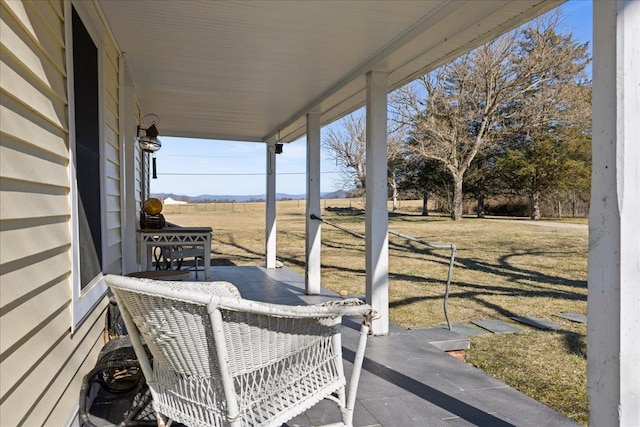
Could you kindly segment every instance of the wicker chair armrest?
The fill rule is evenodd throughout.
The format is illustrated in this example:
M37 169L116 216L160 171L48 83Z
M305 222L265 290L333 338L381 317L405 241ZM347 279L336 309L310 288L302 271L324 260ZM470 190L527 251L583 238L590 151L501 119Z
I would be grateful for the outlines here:
M336 301L330 304L326 303L313 305L307 305L295 306L266 303L244 299L234 300L222 297L218 301L214 302L214 306L224 309L262 315L292 318L328 318L342 316L361 315L367 317L375 316L374 310L368 305L357 299L352 299Z
M349 298L342 300L335 300L317 304L317 306L334 307L343 307L347 310L343 316L349 316L360 315L364 316L366 325L370 325L371 321L380 317L380 314L369 305L356 298Z

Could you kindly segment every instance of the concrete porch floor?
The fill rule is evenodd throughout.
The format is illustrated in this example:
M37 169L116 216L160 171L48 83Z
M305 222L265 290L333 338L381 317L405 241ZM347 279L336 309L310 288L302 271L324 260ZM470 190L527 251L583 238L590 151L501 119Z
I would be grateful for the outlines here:
M354 420L354 426L488 426L504 427L509 426L575 426L579 425L563 415L429 344L425 330L406 330L390 324L390 335L382 337L370 337L358 389ZM230 281L238 288L244 298L282 304L313 304L341 297L323 287L321 295L308 296L304 292L304 277L289 268L267 269L260 267L232 267L212 267L212 280ZM311 426L337 422L341 419L334 404L325 401L287 423L287 426ZM347 374L350 375L350 361L353 360L361 319L346 318L343 323L343 343Z
M433 339L433 332L425 329L405 330L391 324L389 336L369 337L358 390L354 418L354 426L414 427L419 426L465 426L506 427L579 426L574 421L446 353L430 343ZM312 304L342 298L335 293L323 288L320 295L304 295L304 277L289 268L267 269L260 267L215 266L211 268L212 281L227 281L235 285L245 299L292 305ZM337 422L341 420L336 404L324 401L290 421L282 427L315 426ZM131 402L97 400L90 411L95 425L112 425L120 419ZM342 338L346 373L349 380L358 338L361 319L352 317L343 319ZM190 280L196 280L192 270ZM435 335L442 335L443 330L438 330ZM200 270L198 279L204 278Z

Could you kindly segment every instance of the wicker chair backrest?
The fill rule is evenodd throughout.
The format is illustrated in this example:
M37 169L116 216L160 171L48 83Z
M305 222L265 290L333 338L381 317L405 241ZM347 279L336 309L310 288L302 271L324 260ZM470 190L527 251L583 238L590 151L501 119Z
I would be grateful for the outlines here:
M181 374L211 377L219 374L214 344L214 337L207 307L208 301L214 296L237 299L239 295L236 289L226 282L215 282L207 284L183 282L161 282L145 279L132 279L148 288L146 292L139 289L126 289L113 284L112 289L125 305L153 356L155 362L170 370ZM202 298L192 298L198 295Z

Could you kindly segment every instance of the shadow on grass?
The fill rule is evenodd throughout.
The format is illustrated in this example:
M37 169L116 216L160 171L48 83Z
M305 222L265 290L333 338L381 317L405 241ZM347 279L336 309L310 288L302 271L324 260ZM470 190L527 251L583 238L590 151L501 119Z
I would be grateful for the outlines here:
M238 261L233 261L229 258L222 258L227 260L233 264L230 265L238 265L238 262L256 262L264 260L264 253L260 253L238 243L234 237L230 236L228 240L229 241L215 240L211 243L214 245L219 245L230 246L240 250L247 255L234 255L233 258ZM223 254L218 250L212 251L212 255ZM216 258L212 259L212 263L215 262ZM230 255L224 254L228 257Z
M524 280L551 285L560 284L560 285L587 289L587 282L583 280L570 279L563 277L550 275L533 270L515 266L509 262L510 258L521 256L540 256L545 257L565 254L568 252L540 251L531 250L522 252L507 254L500 257L497 264L480 261L475 259L456 256L456 264L467 268L468 269L504 277L513 282ZM432 257L431 261L439 264L448 266L450 257L447 250L437 250L431 249L417 243L408 241L404 243L389 241L389 248L398 251L403 252L403 259L412 254L418 254ZM425 258L415 258L423 260Z
M460 257L456 258L456 268L464 268L501 277L517 286L493 285L456 281L456 269L454 271L450 297L474 302L506 317L516 316L521 314L513 311L507 304L496 304L487 300L490 296L515 297L546 298L579 301L586 301L586 293L559 289L553 285L561 285L578 289L586 289L587 281L571 280L512 265L509 261L511 257L523 255L538 256L549 256L552 252L536 251L529 251L521 253L505 255L499 258L498 265L469 258ZM390 307L395 308L423 301L442 300L444 293L446 277L440 279L399 272L389 272L389 279L394 280L411 282L434 286L441 286L442 295L422 296L414 296L390 302ZM390 249L403 253L403 258L411 257L422 262L431 262L443 266L449 266L449 255L420 246L409 241L402 243L390 241ZM248 255L236 257L242 261L248 262L264 259L264 253L255 251L231 238L223 244L233 247ZM339 271L361 277L366 274L366 269L323 263L323 269ZM303 257L288 257L278 256L279 260L286 264L304 268L305 262ZM339 250L345 248L345 242L323 241L323 247ZM567 338L568 348L579 348L577 338ZM348 247L348 249L364 256L364 247ZM213 261L214 265L235 265L231 260L225 259L230 264L215 264L224 260ZM298 236L299 232L291 232Z
M563 335L564 344L568 352L579 355L585 359L587 359L587 352L586 335L571 331L566 331L561 331Z
M401 207L395 212L391 211L388 212L390 217L420 217L426 222L433 220L438 220L443 219L450 220L452 215L437 211L429 210L427 215L422 215L422 206L416 206L409 209L405 209ZM466 219L469 216L465 216Z
M482 297L492 296L497 293L491 292L489 288L484 291L470 291L462 292L454 291L450 292L450 298L457 298L464 300L472 301L478 304L494 311L502 316L507 317L519 316L521 313L513 311L504 305L498 305ZM582 295L576 294L569 299L565 293L548 291L523 291L511 288L495 287L491 289L505 289L498 294L502 297L522 297L537 298L542 297L558 299L566 299L582 301L586 301L586 295ZM443 296L432 296L410 297L390 302L390 308L395 308L420 302L436 300L442 300ZM487 288L480 285L466 284L465 286L481 288Z
M338 215L364 215L365 212L364 209L357 208L353 207L326 207L325 209L326 211L334 213Z

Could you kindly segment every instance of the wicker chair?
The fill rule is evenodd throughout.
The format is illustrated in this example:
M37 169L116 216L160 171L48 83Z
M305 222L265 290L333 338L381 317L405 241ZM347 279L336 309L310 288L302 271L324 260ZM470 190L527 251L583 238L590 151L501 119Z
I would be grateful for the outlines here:
M151 392L160 425L169 419L191 426L278 426L308 409L325 398L333 400L341 410L343 425L351 425L357 387L365 349L372 309L355 299L309 306L289 306L263 303L242 299L236 288L225 282L200 283L190 282L164 282L111 275L107 275L105 279L116 298ZM361 315L365 317L348 389L343 369L340 326L344 315ZM153 357L152 367L142 345L147 345Z

